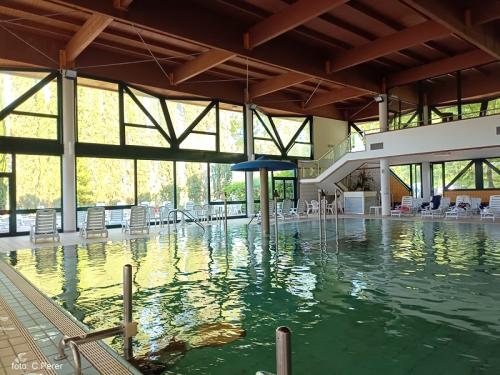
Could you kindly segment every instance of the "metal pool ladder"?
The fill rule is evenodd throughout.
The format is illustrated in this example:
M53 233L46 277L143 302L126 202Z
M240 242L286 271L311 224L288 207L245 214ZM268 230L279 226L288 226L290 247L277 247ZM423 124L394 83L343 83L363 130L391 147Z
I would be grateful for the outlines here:
M187 211L180 209L174 209L170 211L169 212L167 216L167 228L169 232L170 230L170 217L172 213L176 213L178 212L182 214L184 218L188 218L198 226L205 231L205 226L198 221L200 220L197 219ZM176 225L176 216L173 221L174 225Z
M67 358L65 351L66 347L69 347L72 353L75 370L75 375L81 375L81 357L78 345L111 337L120 335L124 338L123 343L124 357L127 361L133 358L132 338L137 334L137 322L132 321L132 266L128 264L123 267L123 321L115 327L86 333L79 336L69 337L64 335L59 342L58 347L58 353L55 359L62 360Z

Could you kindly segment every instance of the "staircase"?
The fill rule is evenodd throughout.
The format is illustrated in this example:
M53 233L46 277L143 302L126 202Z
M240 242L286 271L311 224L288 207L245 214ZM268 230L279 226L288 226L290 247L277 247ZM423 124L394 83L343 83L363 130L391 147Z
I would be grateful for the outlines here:
M381 158L388 158L391 164L401 164L418 163L424 161L440 161L500 157L500 114L462 120L378 133L354 135L361 138L355 141L351 134L316 161L299 161L299 172L301 188L311 183L317 189L331 190L333 184L340 181L367 162L378 163Z

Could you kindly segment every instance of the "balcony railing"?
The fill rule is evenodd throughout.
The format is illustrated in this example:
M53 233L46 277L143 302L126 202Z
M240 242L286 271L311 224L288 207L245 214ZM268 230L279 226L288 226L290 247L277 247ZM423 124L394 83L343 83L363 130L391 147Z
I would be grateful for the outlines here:
M323 172L326 170L337 161L344 157L348 152L364 151L366 144L364 134L354 133L349 135L340 142L331 148L322 156L317 160L301 160L299 163L299 177L302 179L309 179L318 177Z
M360 133L356 132L350 134L340 142L331 148L322 156L316 160L300 160L298 172L301 179L310 179L318 177L322 173L348 153L366 150L366 134L380 133L380 128L375 128ZM448 116L441 118L439 122L434 122L424 126L446 123L474 118L479 118L487 116L500 114L500 107L497 107L475 112L462 113L460 120L457 114L451 114ZM414 121L397 127L391 125L388 130L394 131L417 127L425 125L420 121Z

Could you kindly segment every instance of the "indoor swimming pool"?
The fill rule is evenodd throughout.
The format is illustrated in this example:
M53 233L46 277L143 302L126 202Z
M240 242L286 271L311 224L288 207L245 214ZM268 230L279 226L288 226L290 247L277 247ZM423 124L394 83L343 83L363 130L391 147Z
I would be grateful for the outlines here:
M281 223L277 252L273 237L263 242L259 226L230 222L227 237L220 226L207 227L206 233L192 225L155 238L11 252L4 259L36 286L91 329L114 326L121 319L122 265L129 263L134 266L134 318L139 324L139 333L134 342L134 353L166 365L165 374L254 374L258 370L275 371L274 332L277 326L286 325L292 329L292 352L294 374L500 374L499 344L500 336L500 226L496 224L477 224L366 219L340 219L339 224L339 241L335 240L334 221L328 221L327 244L318 242L318 221ZM121 353L120 339L107 342Z

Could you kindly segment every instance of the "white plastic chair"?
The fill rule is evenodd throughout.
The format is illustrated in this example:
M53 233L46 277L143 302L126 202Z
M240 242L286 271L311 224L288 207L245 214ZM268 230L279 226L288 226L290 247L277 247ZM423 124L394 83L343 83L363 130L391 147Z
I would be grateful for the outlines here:
M46 238L50 238L54 241L59 241L60 239L59 234L57 230L56 217L56 211L53 209L45 209L36 211L35 222L31 227L30 234L30 240L36 244L37 239Z
M129 221L125 225L122 230L131 234L138 234L149 233L149 229L148 212L147 214L148 207L142 206L132 206L131 209Z
M413 197L411 196L403 196L402 199L401 203L399 207L395 209L390 211L391 212L391 216L399 216L399 217L403 214L412 214L413 210Z
M315 214L319 214L319 202L316 200L311 200L308 204L306 201L307 207L307 215Z
M106 228L105 221L105 211L104 207L92 207L87 209L87 216L86 220L84 224L80 230L80 235L85 238L89 238L90 235L94 235L104 237L108 237L108 232Z
M500 217L500 195L492 195L489 199L489 205L481 210L480 215L481 220L486 219L492 219L493 221L498 217Z
M470 211L471 204L471 200L469 196L467 195L460 195L456 197L456 199L455 206L450 208L449 209L445 214L445 218L453 218L457 219L460 217L465 217L469 215ZM458 207L462 204L469 205L469 209L460 207Z

